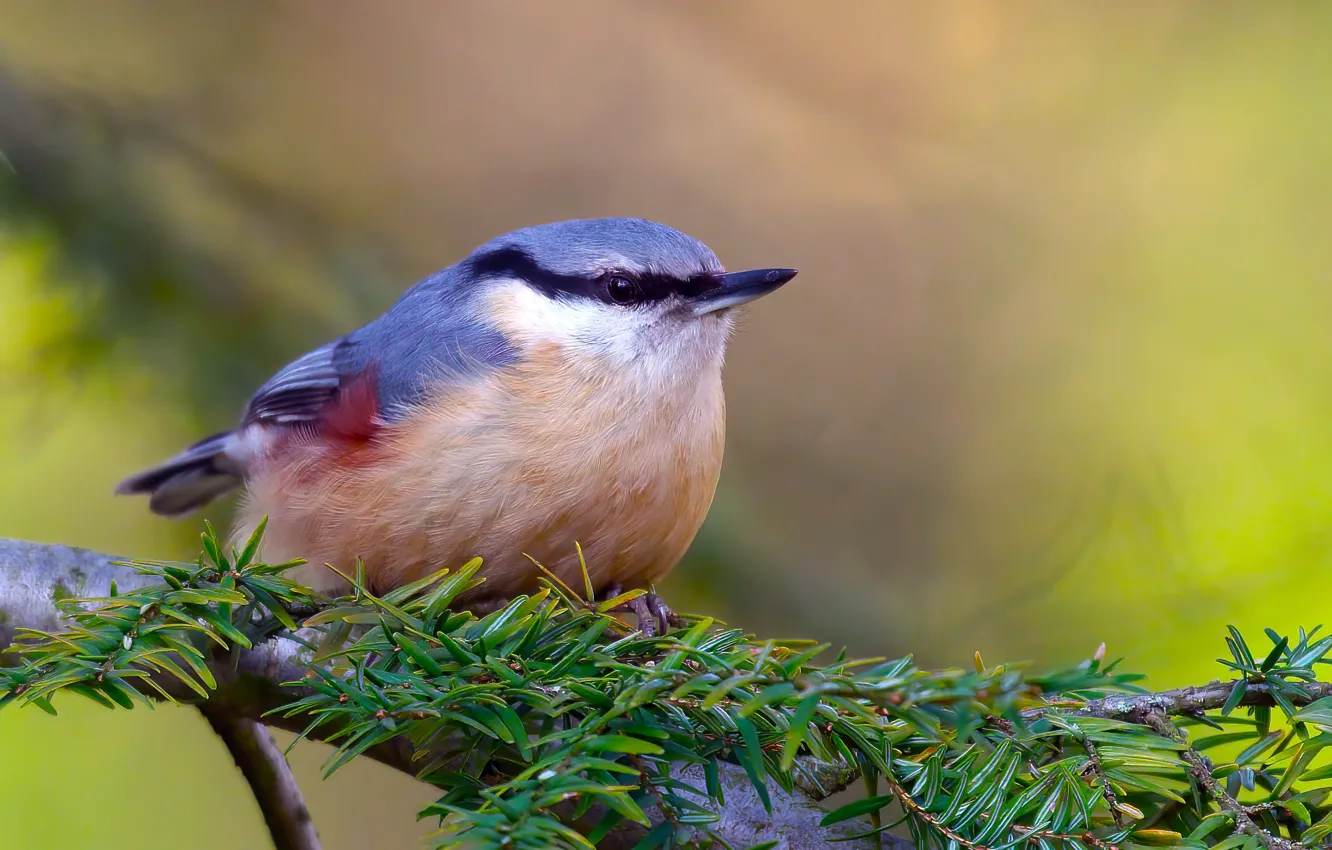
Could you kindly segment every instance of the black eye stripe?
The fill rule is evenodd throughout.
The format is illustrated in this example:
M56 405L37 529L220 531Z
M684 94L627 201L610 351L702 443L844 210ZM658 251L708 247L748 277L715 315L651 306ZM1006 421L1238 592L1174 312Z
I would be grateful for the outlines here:
M541 267L526 252L516 248L501 248L472 258L469 263L474 274L480 278L513 278L523 280L549 295L560 294L591 295L595 283L579 276L557 274Z
M541 266L525 251L513 247L497 249L472 258L469 263L474 274L481 278L512 278L522 280L550 297L580 297L625 306L635 303L649 303L663 300L673 295L689 298L716 287L719 283L714 275L700 274L686 280L657 275L644 275L621 271L608 272L592 278L555 273ZM612 277L626 277L637 286L637 296L630 302L618 301L612 298L608 290L608 284Z
M636 275L620 272L615 272L601 277L600 282L603 287L608 287L614 278L623 278L629 281L634 287L633 303L648 303L662 300L676 293L677 280L654 276ZM611 297L613 303L621 303Z

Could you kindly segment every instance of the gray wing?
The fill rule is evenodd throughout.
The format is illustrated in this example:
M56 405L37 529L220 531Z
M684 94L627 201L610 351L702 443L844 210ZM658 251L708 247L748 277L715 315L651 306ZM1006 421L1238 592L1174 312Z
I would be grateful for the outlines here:
M346 372L348 350L354 343L344 338L310 352L287 365L261 386L248 403L241 425L263 422L277 424L298 424L318 420L349 376Z
M296 425L319 420L341 387L371 369L381 414L391 420L421 401L427 393L517 361L517 352L498 329L478 318L474 289L459 284L457 266L417 283L389 311L371 323L290 363L264 384L250 401L242 424L261 422Z

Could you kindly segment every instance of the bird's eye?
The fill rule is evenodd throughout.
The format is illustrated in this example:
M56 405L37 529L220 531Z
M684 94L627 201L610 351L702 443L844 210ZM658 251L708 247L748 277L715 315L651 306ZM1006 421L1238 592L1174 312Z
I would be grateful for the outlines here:
M625 305L632 303L639 298L639 287L634 281L624 275L613 275L606 280L606 289L609 299L616 304Z

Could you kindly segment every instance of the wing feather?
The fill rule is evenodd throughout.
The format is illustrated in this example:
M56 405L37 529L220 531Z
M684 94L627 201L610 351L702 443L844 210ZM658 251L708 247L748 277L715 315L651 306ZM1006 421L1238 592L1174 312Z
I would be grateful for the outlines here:
M244 425L262 422L278 424L296 424L314 421L320 418L330 401L336 396L346 377L339 365L350 342L344 338L314 350L289 364L279 371L262 386L249 401L243 421Z
M242 424L260 423L298 425L319 421L331 412L331 402L353 382L367 374L374 374L378 411L391 420L420 402L426 391L445 392L449 386L518 361L518 352L497 328L479 318L473 290L460 284L457 266L428 278L409 289L387 313L365 326L288 364L265 383L250 400Z

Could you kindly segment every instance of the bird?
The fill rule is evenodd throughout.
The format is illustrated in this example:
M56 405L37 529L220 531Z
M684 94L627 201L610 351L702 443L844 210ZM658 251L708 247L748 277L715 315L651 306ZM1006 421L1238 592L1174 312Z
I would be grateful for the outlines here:
M571 587L583 587L585 575L605 599L633 589L647 590L629 605L648 635L668 629L671 612L653 588L683 558L711 507L719 480L725 440L724 357L736 309L776 290L798 274L788 267L728 272L706 244L669 226L640 218L595 218L534 225L492 239L455 264L414 284L383 315L282 367L250 397L237 427L201 440L177 455L118 484L117 495L147 495L150 511L171 518L193 513L234 488L243 490L230 539L238 547L264 522L259 556L269 563L303 560L293 577L329 596L345 593L360 561L366 590L380 594L480 556L482 584L457 601L505 600L538 589L542 566Z

